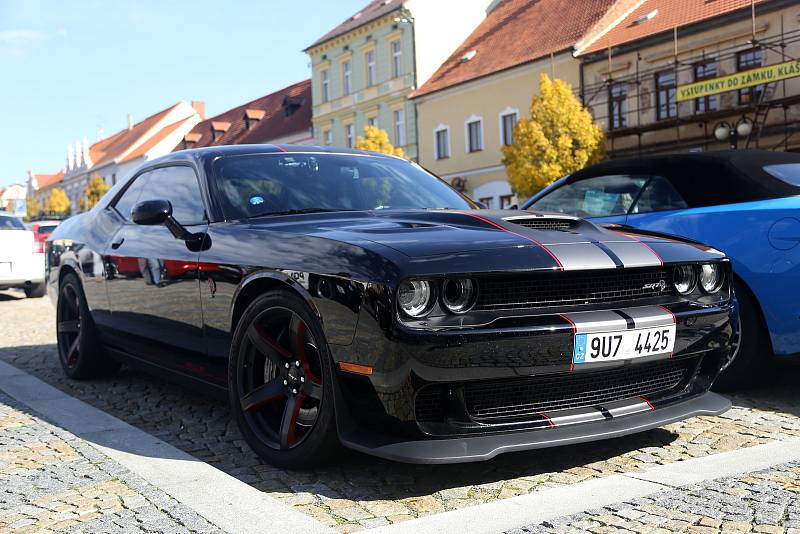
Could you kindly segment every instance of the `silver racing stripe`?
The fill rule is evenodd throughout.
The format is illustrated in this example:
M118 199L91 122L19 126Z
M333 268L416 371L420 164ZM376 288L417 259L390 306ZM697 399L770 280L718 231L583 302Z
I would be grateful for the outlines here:
M625 268L661 266L662 264L661 258L657 256L653 250L641 242L635 241L630 241L626 242L603 242L603 245L612 251L622 262Z
M558 260L565 271L593 270L604 269L615 269L616 265L609 255L596 245L589 242L578 242L580 243L560 244L550 244L546 246Z
M674 315L665 308L658 306L644 306L629 308L621 308L618 313L614 310L578 312L562 314L563 316L573 323L576 334L585 333L598 333L624 330L629 329L669 326L675 323ZM632 319L632 325L626 318Z

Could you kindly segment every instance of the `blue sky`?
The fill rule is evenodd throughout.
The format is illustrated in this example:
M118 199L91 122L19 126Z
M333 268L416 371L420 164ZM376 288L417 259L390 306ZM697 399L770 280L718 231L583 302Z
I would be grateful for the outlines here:
M28 167L39 173L53 173L65 165L67 145L85 136L94 142L101 128L107 137L126 126L129 112L137 121L178 101L204 100L210 116L310 76L309 59L301 50L365 5L369 0L239 1L122 1L0 0L0 116L3 123L0 138L0 187L16 181L26 181Z

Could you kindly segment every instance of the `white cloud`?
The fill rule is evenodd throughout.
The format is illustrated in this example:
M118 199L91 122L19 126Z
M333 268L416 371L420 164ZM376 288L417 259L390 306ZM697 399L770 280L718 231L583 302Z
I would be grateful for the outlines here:
M16 56L23 55L27 47L33 43L44 41L57 37L62 37L66 35L66 30L62 28L49 32L24 28L19 29L0 30L0 55L9 55Z

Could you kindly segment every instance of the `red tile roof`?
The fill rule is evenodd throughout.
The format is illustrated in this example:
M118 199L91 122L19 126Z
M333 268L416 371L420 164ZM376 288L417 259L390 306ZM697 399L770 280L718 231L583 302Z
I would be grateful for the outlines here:
M93 166L96 167L116 160L125 155L133 146L165 117L170 112L177 107L180 103L176 104L149 117L133 125L132 129L125 129L111 136L101 140L94 144L90 148L90 156Z
M749 9L751 4L751 0L645 0L643 3L596 41L583 50L579 51L579 55L584 55L620 45L665 32L672 32L675 27L685 26L738 10ZM756 0L756 4L762 4L767 0Z
M402 7L405 0L372 0L367 6L327 33L316 41L305 50L307 50L324 43L368 23L377 19ZM429 1L437 1L435 0L426 0Z
M430 78L413 94L412 98L428 94L513 67L569 49L603 16L614 0L504 0L495 7L475 30Z
M141 145L124 157L122 161L129 161L144 155L151 149L183 125L194 118L194 116L189 116L165 127L160 130Z
M62 168L58 173L52 174L36 174L34 175L36 179L38 189L42 189L50 186L62 180L64 176L64 171Z
M193 143L191 148L221 145L258 143L302 132L311 132L311 80L304 80L281 90L252 101L200 122L183 138ZM285 103L296 109L287 117L285 113ZM263 117L255 122L254 110L263 111ZM224 132L215 141L213 137L213 129ZM173 151L183 150L185 143L180 142ZM246 115L250 115L251 127L247 130Z

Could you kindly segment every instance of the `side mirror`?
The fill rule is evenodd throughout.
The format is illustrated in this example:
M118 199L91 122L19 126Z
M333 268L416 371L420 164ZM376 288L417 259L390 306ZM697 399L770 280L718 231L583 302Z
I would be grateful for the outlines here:
M165 224L172 215L172 206L169 200L150 200L137 203L132 210L131 217L134 223L140 225L158 225Z

